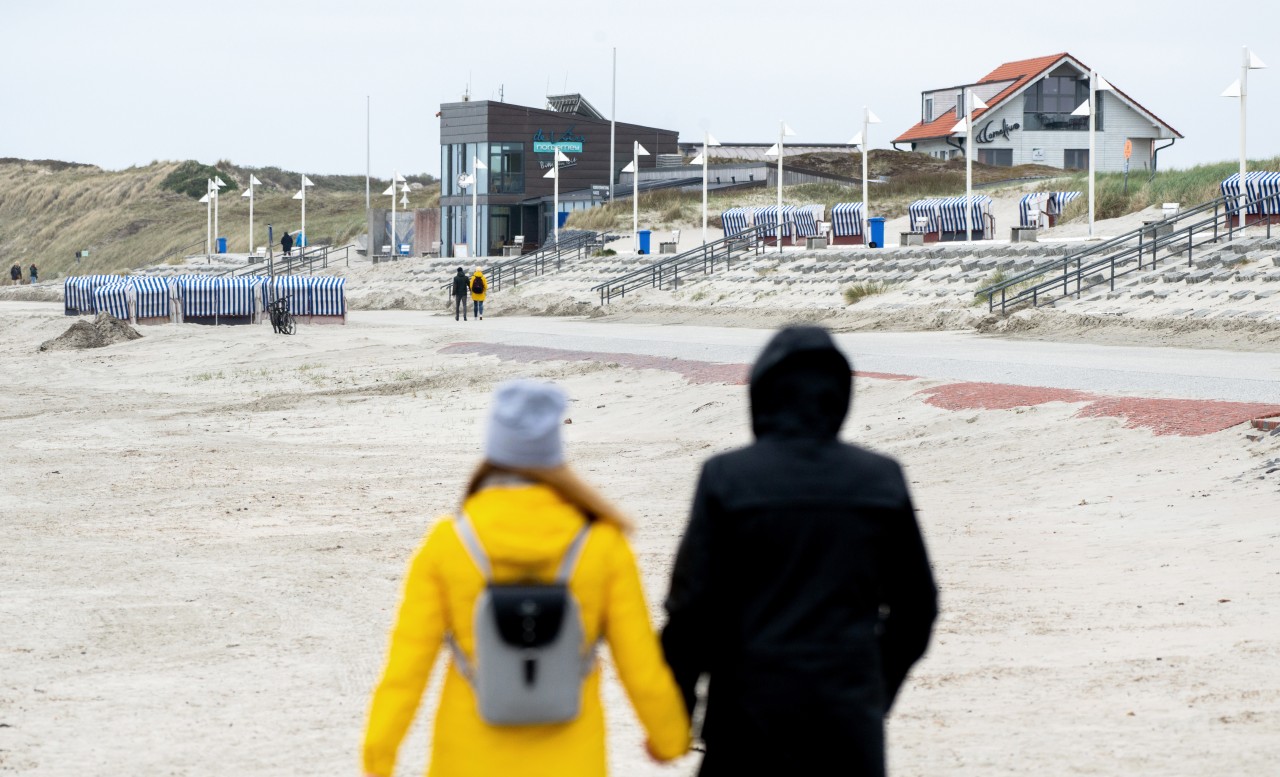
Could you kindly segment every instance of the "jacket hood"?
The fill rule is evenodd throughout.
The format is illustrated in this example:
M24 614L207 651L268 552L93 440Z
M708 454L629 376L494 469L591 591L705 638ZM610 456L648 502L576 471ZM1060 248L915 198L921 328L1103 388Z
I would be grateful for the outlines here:
M483 488L465 500L464 507L491 561L496 566L536 567L558 562L583 526L586 519L581 512L550 487L542 484L510 484Z
M750 394L753 430L757 438L769 436L786 436L830 439L837 435L849 409L853 383L850 363L837 347L827 330L819 327L802 326L783 329L770 340L752 367L750 378Z

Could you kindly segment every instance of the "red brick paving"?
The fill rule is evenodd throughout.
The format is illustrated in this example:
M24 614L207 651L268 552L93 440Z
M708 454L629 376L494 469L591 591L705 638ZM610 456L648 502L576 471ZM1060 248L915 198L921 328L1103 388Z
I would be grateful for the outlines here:
M950 410L1002 410L1058 402L1082 404L1076 417L1115 417L1125 419L1125 428L1145 428L1158 435L1196 436L1209 434L1257 419L1280 415L1280 405L1201 400L1106 396L1078 390L975 382L963 382L922 389L927 404ZM694 384L746 384L750 365L717 363L633 354L588 352L535 346L514 346L490 343L465 342L446 346L442 352L497 356L504 360L525 362L548 361L605 361L634 369L654 369L678 373ZM904 381L916 380L916 376L889 373L855 372L858 377L883 380Z

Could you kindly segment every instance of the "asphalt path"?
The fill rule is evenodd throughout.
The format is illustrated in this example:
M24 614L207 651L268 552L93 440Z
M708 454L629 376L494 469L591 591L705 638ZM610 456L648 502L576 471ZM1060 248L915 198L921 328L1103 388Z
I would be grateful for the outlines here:
M959 332L925 332L921 333L849 333L835 337L859 371L903 374L934 379L1073 389L1114 395L1273 403L1280 402L1280 354L1182 348L1114 346L1005 339ZM614 323L554 318L501 317L463 323L439 316L413 312L354 312L372 325L418 317L424 327L456 329L459 340L557 348L598 353L625 353L724 363L750 363L774 330L699 326Z

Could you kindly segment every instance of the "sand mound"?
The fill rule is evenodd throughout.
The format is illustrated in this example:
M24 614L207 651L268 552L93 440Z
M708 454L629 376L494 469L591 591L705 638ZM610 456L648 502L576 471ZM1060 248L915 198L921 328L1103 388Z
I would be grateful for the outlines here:
M77 321L59 337L46 341L39 346L39 351L73 350L104 347L113 344L141 338L141 334L129 324L106 313L99 313L93 322Z

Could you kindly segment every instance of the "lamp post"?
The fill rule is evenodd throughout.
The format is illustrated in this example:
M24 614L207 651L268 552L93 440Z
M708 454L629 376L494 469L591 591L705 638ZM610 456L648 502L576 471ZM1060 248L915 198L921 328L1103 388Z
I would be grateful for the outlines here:
M1086 101L1076 108L1071 115L1076 116L1087 116L1089 120L1088 130L1089 148L1088 171L1088 234L1091 239L1094 235L1095 221L1096 133L1096 110L1097 92L1103 90L1111 90L1112 86L1095 71L1091 70L1089 74L1089 92Z
M953 127L953 134L965 134L966 184L966 194L964 206L966 235L966 242L972 242L972 217L973 205L972 182L972 165L974 152L973 113L975 109L985 109L989 106L977 96L971 88L965 88L965 117Z
M300 246L301 252L305 254L305 249L307 245L306 222L306 188L314 185L303 173L301 176L301 187L298 193L294 195L293 199L297 200L301 200L301 215Z
M864 246L869 246L869 234L867 227L869 220L868 185L869 124L880 123L880 119L864 105L864 118L862 131L852 138L849 144L860 147L862 158L862 201L863 207L860 222L860 230L863 237Z
M784 121L780 121L779 142L765 152L766 156L777 155L777 201L776 224L776 240L779 253L782 253L782 236L783 232L782 209L783 167L785 137L795 135L794 131Z
M633 177L633 248L639 253L638 230L638 156L650 154L638 141L633 141L633 160L621 171L631 173Z
M393 257L398 255L398 242L396 218L396 198L398 193L397 184L404 184L403 192L407 195L409 189L405 180L398 172L393 172L392 181L388 188L382 194L392 197L392 213L390 229L390 234L392 253Z
M554 242L558 247L558 230L559 218L558 213L559 171L560 163L569 161L568 157L563 154L558 147L555 147L553 157L553 167L543 178L552 178L554 181L553 192L553 226Z
M213 202L213 237L220 237L218 210L219 190L227 185L220 177L216 176L213 180L212 196Z
M201 198L200 202L206 204L207 216L206 245L206 259L208 260L212 253L212 193L214 190L212 179L207 179L207 187L205 196Z
M472 184L472 247L471 251L473 256L480 256L479 249L480 248L478 230L478 170L487 170L487 166L477 157L473 157Z
M707 242L708 212L708 169L709 157L708 148L722 145L710 133L704 131L704 139L702 152L693 160L693 164L701 164L703 169L702 194L702 241L705 246Z
M1248 71L1252 69L1262 69L1267 66L1245 46L1242 51L1241 78L1232 84L1220 95L1226 97L1237 97L1240 101L1240 147L1239 170L1239 197L1240 227L1244 226L1246 221L1247 193L1246 179L1247 171L1246 144L1246 125L1247 81Z
M253 244L254 240L253 218L254 212L254 185L261 185L261 181L251 174L248 188L241 196L249 200L249 218L248 241L248 246L246 250L251 256L254 252Z

